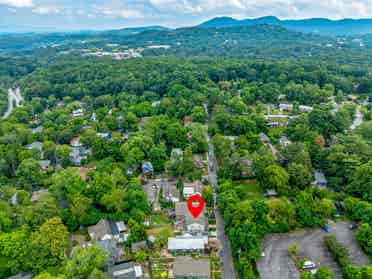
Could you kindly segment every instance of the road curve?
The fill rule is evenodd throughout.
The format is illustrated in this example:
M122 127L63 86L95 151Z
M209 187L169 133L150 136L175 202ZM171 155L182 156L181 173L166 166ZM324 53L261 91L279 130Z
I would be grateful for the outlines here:
M9 117L12 112L14 108L14 101L16 106L17 107L21 106L21 102L24 100L21 94L20 89L19 87L15 88L16 89L10 88L8 90L8 106L7 110L3 116L3 119L5 119Z

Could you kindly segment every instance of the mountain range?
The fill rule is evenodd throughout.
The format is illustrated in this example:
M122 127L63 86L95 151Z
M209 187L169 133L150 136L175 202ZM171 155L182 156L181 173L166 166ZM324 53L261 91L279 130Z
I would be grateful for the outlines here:
M333 36L354 35L362 35L372 33L372 19L350 19L332 20L325 18L316 18L296 20L282 20L274 16L268 16L259 18L238 20L230 17L217 17L200 24L199 27L208 28L236 27L241 26L249 26L261 24L266 24L282 26L288 29L308 33L313 33L321 35Z

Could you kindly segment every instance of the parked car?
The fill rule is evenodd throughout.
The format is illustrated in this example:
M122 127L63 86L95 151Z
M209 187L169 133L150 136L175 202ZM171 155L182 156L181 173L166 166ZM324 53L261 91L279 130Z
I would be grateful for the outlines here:
M315 269L316 267L315 263L311 261L307 260L308 261L305 261L302 267L304 270L308 270Z
M358 228L358 225L355 223L353 223L349 225L349 229L352 230L354 230Z
M325 225L321 228L326 232L329 233L331 230L329 226Z

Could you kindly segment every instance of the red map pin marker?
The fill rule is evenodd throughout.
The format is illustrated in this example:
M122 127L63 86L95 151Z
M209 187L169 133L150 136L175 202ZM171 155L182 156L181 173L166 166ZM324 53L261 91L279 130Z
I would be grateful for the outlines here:
M194 218L196 218L200 215L203 210L204 206L205 203L203 198L199 195L194 195L190 197L189 198L187 204L189 210L191 214Z

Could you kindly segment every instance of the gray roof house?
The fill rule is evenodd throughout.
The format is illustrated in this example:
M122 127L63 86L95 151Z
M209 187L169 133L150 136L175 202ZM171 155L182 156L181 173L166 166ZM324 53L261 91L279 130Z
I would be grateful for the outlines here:
M205 216L205 212L203 209L203 211L196 219L192 216L187 208L187 203L185 202L179 202L175 204L176 223L175 221L175 231L180 232L186 232L195 235L201 235L207 232L207 221Z
M134 262L132 261L128 261L130 262L124 262L114 265L108 267L108 273L111 279L133 279L142 278L143 276L142 267L140 266L135 266Z
M107 264L112 265L113 265L121 260L123 255L125 254L123 249L122 247L118 247L118 241L115 239L106 239L104 240L96 241L95 243L101 248L108 253L108 255Z
M208 237L198 236L190 236L184 235L186 236L180 236L172 237L168 238L168 252L171 253L177 254L178 253L191 253L195 252L204 253L206 245L208 244Z
M23 273L19 273L13 276L6 278L9 279L30 279L32 278L32 274L31 273L27 273L21 272Z
M189 278L192 279L196 278L201 279L209 279L210 277L210 260L208 259L194 259L190 257L186 256L178 257L176 257L173 265L173 269L174 277L177 279L185 279Z
M92 241L100 241L110 239L114 239L118 241L118 242L122 242L126 241L128 235L126 234L127 230L127 228L123 221L118 222L110 221L105 219L101 219L97 224L92 226L88 227L88 233Z

